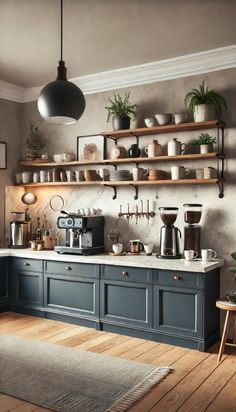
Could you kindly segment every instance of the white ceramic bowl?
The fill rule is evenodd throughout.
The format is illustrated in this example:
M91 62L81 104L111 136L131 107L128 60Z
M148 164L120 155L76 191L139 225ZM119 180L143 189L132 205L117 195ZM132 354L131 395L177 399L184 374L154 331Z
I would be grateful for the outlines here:
M60 163L63 161L63 157L62 154L55 154L54 153L53 158L56 163Z
M154 117L150 117L152 118L148 118L144 119L145 123L147 127L154 127L156 125L156 121Z
M165 113L163 114L156 114L155 117L159 125L166 125L170 123L172 119L172 114L170 113Z

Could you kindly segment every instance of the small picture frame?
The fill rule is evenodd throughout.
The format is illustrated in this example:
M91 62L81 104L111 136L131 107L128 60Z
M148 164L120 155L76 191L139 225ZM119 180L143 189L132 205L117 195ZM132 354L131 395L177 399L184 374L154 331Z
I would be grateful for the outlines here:
M0 142L0 169L7 169L7 143L3 142Z
M104 160L105 152L105 141L104 136L98 135L100 134L95 134L93 135L77 136L77 161L84 161L88 160L95 161L99 161ZM85 152L86 148L86 144L88 149L89 148L93 149L94 144L96 148L96 153L93 155L91 152L91 158L85 158Z

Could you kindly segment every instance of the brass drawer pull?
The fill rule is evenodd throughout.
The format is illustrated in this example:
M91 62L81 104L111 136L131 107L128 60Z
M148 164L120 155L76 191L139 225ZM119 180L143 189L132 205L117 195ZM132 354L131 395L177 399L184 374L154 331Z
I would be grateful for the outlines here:
M123 276L129 276L128 272L124 271L122 273Z
M176 275L174 276L174 280L181 280L182 278L180 276Z
M66 266L66 270L69 270L67 271L71 270L71 267L70 266Z
M27 262L24 262L24 266L29 266L31 265Z

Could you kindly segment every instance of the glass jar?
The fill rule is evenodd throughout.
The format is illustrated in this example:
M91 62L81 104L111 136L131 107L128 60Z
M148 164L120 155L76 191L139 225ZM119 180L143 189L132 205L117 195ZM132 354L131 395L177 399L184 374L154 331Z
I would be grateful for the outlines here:
M160 214L160 216L162 220L165 225L173 225L177 217L178 211L179 209L176 207L161 207L159 208Z
M185 204L183 205L184 209L184 219L185 223L192 224L198 224L200 221L202 213L202 209L203 205L201 204Z

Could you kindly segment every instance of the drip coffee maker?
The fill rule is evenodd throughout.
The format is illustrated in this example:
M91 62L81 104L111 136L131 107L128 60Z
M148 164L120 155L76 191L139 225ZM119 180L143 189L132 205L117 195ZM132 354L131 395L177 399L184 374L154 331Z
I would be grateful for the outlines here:
M160 237L160 254L156 257L167 259L177 259L181 257L179 249L179 235L181 238L181 233L179 229L174 226L174 223L177 217L178 211L178 207L160 207L159 209L161 218L164 224L161 228Z
M200 255L201 247L200 243L201 239L201 226L197 224L200 222L200 221L202 213L202 204L185 204L183 205L184 209L184 220L186 224L189 224L184 227L184 250L193 250L197 252L198 254L198 258Z

